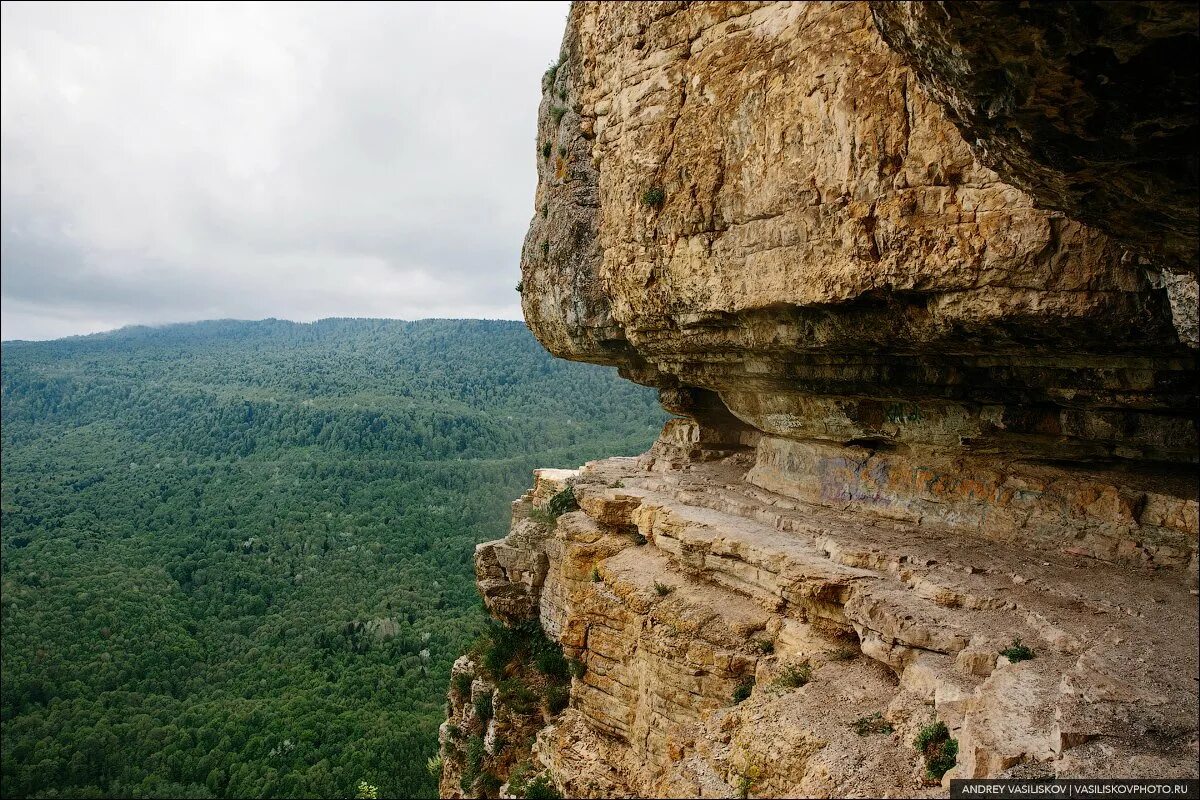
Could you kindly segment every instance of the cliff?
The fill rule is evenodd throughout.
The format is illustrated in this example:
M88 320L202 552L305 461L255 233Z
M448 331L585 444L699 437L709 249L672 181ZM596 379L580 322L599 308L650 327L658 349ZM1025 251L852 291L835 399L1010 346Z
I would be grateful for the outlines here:
M1121 119L1138 132L1078 153L1068 138L1099 123L1065 111L1105 103L1107 119L1134 102L1134 68L1071 82L1082 53L1110 48L1121 65L1140 58L1175 64L1171 87L1195 107L1195 77L1169 55L1196 30L1192 11L1157 3L1102 15L1081 2L1073 17L1018 15L1004 50L979 41L990 3L966 4L938 17L935 4L574 3L560 61L547 72L538 120L536 209L522 254L522 304L529 327L554 355L616 366L631 380L656 387L672 419L648 454L539 473L532 491L515 503L510 536L476 548L479 589L495 619L523 631L534 619L572 667L564 704L506 703L518 684L550 680L527 660L493 658L480 690L506 682L489 711L518 734L473 754L464 739L487 734L455 692L442 738L443 796L536 796L550 788L569 796L938 796L949 777L1197 775L1196 283L1194 190L1163 164L1196 164L1152 128L1173 123L1140 105ZM1092 191L1122 164L1154 202L1141 203L1117 184ZM1063 125L1042 120L1064 86Z

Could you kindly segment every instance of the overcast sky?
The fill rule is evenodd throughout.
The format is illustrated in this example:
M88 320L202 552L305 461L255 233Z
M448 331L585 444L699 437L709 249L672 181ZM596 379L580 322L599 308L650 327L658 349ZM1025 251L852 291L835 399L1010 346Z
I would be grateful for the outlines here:
M569 3L219 4L186 5L4 3L2 7L2 338L51 338L132 324L223 318L311 320L331 316L519 318L518 252L534 206L536 113L542 72L558 51Z

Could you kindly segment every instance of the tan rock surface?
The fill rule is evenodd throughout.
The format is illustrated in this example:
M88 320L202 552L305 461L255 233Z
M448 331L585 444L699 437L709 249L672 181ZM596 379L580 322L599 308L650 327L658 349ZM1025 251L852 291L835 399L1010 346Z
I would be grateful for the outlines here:
M1074 748L1100 741L1131 764L1167 764L1178 774L1194 774L1197 655L1189 633L1200 621L1181 569L1141 571L1076 555L986 539L943 522L916 524L791 500L737 479L746 466L735 457L668 472L647 472L630 458L590 463L573 480L582 511L564 514L531 552L548 554L548 571L536 613L586 671L572 684L571 711L539 735L538 756L560 784L578 796L733 796L748 779L756 796L910 796L930 791L911 740L922 725L941 719L960 743L956 776L995 776L1024 763L1046 774L1077 775ZM852 723L877 712L895 728L889 734L857 735ZM800 687L780 686L779 677L798 663L810 665L812 680ZM1013 665L999 653L1020 638L1036 657ZM758 680L748 700L734 704L734 690L753 676Z
M947 776L1196 776L1198 694L1196 356L1187 286L1076 219L1046 208L978 162L955 123L884 40L866 3L579 3L572 4L560 63L548 73L538 119L538 202L522 256L522 305L531 330L556 355L618 366L628 378L659 388L662 405L677 416L644 456L591 462L579 470L538 470L533 489L514 504L509 537L477 547L476 570L486 608L510 626L535 619L575 663L568 708L538 732L533 758L567 797L944 796L911 743L923 726L944 722L960 751ZM570 487L579 508L551 518L549 500ZM1020 640L1035 657L1015 662L1000 654Z

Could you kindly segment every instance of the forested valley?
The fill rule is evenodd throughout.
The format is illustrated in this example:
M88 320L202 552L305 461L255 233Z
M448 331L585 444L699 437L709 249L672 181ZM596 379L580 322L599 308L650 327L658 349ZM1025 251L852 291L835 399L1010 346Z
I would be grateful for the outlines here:
M380 796L436 796L436 782L426 769L443 713L450 666L484 625L472 573L473 545L506 533L510 502L529 486L533 467L571 467L598 457L642 452L664 421L652 391L622 380L611 370L553 359L518 322L335 320L306 324L269 320L137 328L49 342L7 342L2 345L2 471L0 577L2 788L5 797L348 797L362 781L378 787Z

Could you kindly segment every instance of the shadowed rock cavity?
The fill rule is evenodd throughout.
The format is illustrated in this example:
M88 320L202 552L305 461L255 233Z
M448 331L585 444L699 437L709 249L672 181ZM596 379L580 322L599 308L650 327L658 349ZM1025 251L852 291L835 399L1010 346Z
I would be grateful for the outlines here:
M1059 211L1102 230L1172 270L1197 272L1197 196L1200 173L1195 142L1200 134L1197 53L1200 46L1200 13L1196 5L1167 2L874 2L871 10L882 36L946 112L980 160L1004 179L1032 195L1039 205Z

